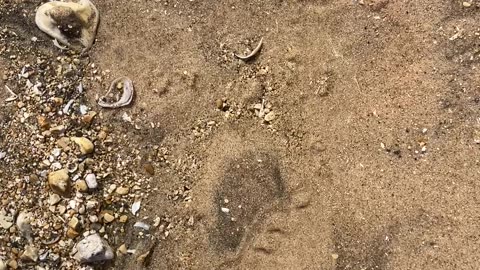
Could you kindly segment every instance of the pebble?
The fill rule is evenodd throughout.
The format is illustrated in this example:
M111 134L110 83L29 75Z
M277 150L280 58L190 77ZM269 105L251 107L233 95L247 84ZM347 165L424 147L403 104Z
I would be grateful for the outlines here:
M76 237L80 234L77 231L72 228L68 228L67 233L67 237L71 239L77 238Z
M11 259L8 263L8 266L13 269L17 269L18 268L18 264L16 260L15 259Z
M82 123L86 125L87 126L91 125L92 122L94 118L97 114L97 113L93 111L89 111L87 114L82 117Z
M224 102L220 99L217 99L215 102L217 109L222 110L224 106Z
M1 258L0 260L0 270L7 270L7 266L3 260Z
M121 217L120 215L119 222L123 223L126 223L128 220L128 216L126 215L122 215Z
M161 219L161 218L157 216L154 220L154 224L153 225L154 227L158 227L160 225Z
M65 126L63 125L58 125L60 126L56 126L49 129L50 133L55 136L58 136L64 133L65 129Z
M69 222L68 225L71 228L75 230L78 230L80 226L80 222L79 222L78 218L74 217L72 217Z
M28 239L30 239L31 231L31 220L32 214L28 212L21 212L18 216L16 222L17 228L19 229L23 236L24 236Z
M66 207L63 205L59 205L57 211L58 209L58 213L60 214L64 214L66 211Z
M0 227L4 229L8 229L12 226L13 226L12 218L4 215L0 214Z
M46 130L50 128L50 124L47 118L43 116L38 116L37 118L37 122L41 130Z
M58 204L61 200L61 198L58 194L54 193L50 194L48 201L49 205L54 205Z
M463 7L471 7L472 4L469 2L463 2Z
M76 189L81 192L85 192L88 191L88 187L86 181L82 180L79 180L75 182Z
M119 253L123 255L127 254L127 248L125 244L123 244L116 250L118 251L117 254Z
M74 258L81 263L87 263L103 261L111 260L114 256L112 248L108 244L106 240L102 238L97 234L93 234L86 237L75 245L73 255Z
M110 223L114 221L115 219L115 217L109 213L105 213L103 216L104 223Z
M155 173L155 172L154 168L152 164L148 162L149 163L145 163L144 166L145 171L149 174L153 176Z
M48 175L48 182L51 189L56 193L62 196L67 196L69 195L70 187L70 183L69 179L68 170L66 169L56 171L52 172Z
M93 153L94 149L94 145L93 144L89 139L82 137L72 137L71 140L72 141L78 145L80 149L80 152L85 155Z
M85 178L86 183L89 189L94 189L98 188L98 185L95 174L91 173L89 174L87 174Z
M93 215L89 216L89 221L92 223L97 223L98 221L98 217L96 215Z
M31 245L27 245L25 248L25 250L21 256L20 258L22 261L33 262L37 262L38 260L38 249Z
M125 195L129 193L129 188L127 187L118 187L115 192L120 195Z
M274 120L276 116L274 112L272 111L270 112L269 113L265 115L264 120L268 122L270 122Z

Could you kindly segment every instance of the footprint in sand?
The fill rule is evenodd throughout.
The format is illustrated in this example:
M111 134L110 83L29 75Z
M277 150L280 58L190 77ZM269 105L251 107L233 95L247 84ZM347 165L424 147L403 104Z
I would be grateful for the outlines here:
M264 220L267 215L280 205L287 197L283 180L276 159L267 153L248 152L240 156L229 161L223 176L215 192L214 199L214 203L216 214L216 221L214 230L210 234L210 242L218 252L236 253L240 251L243 242L247 242L252 235L258 221Z

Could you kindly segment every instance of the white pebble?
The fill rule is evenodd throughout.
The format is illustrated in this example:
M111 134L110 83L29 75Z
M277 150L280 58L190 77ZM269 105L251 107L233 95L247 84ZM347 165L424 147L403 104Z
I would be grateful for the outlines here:
M98 186L98 185L95 174L91 173L86 175L85 180L87 184L88 188L92 189L96 189Z

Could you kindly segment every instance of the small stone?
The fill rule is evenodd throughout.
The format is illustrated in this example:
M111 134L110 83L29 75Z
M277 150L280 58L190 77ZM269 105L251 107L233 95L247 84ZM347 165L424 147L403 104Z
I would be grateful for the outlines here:
M274 112L272 111L270 112L269 113L265 115L264 120L268 122L270 122L274 120L276 116Z
M48 176L48 182L51 189L56 193L62 196L67 196L69 195L70 187L70 181L67 168L53 172L51 172Z
M220 110L222 110L224 106L224 102L220 99L217 99L215 102L216 108Z
M25 250L21 256L20 258L22 261L33 262L37 262L38 260L38 249L31 245L27 245L25 248Z
M60 214L64 214L66 211L66 207L64 205L60 205L56 208L58 208L58 213Z
M142 263L143 264L148 256L150 255L150 251L148 251L144 253L137 257L136 261L139 263Z
M154 224L153 225L154 227L158 227L160 225L161 219L161 218L157 216L154 220Z
M97 114L96 112L92 111L89 112L85 115L83 116L81 120L84 125L89 126L90 126L94 118Z
M64 102L62 98L58 97L54 97L53 100L55 104L55 105L59 106L63 104L63 102Z
M0 270L7 270L7 266L5 262L1 259L0 260Z
M85 155L93 153L94 149L94 145L93 144L89 139L82 137L71 137L73 138L69 138L78 145L80 149L80 152Z
M463 7L471 7L472 4L469 2L463 2Z
M109 223L113 222L115 219L115 217L109 213L105 213L103 216L104 223L108 224Z
M54 193L50 194L48 201L49 205L54 205L58 204L61 200L61 198L58 194Z
M96 215L93 215L89 216L89 221L92 223L97 223L98 221L98 217Z
M46 130L50 128L50 124L47 118L43 116L38 116L37 118L37 122L41 130Z
M148 174L153 176L155 173L155 171L153 165L149 162L148 162L143 165L145 166L143 166L145 170Z
M14 259L13 259L8 262L8 266L13 269L17 269L18 268L18 264L16 260Z
M120 215L119 222L123 223L126 223L128 220L128 216L126 215L122 215L121 217Z
M58 146L60 146L63 150L64 151L66 152L70 150L70 148L69 144L70 140L66 137L61 137L63 138L58 139L58 141L56 142Z
M95 174L91 173L89 174L87 174L85 178L86 183L89 189L95 189L99 186L98 185Z
M479 144L480 144L480 129L477 129L473 131L473 139L474 143Z
M118 187L115 192L120 195L125 195L129 193L129 188L127 187Z
M71 239L75 239L79 234L80 233L75 230L76 229L71 228L68 228L67 233L66 232L67 237Z
M0 228L6 229L6 230L13 226L13 219L10 217L0 214Z
M49 129L50 133L54 136L58 136L64 133L65 131L65 126L63 125L58 125L60 126L56 126Z
M117 254L121 254L123 255L127 254L127 249L125 244L122 244L117 250Z
M75 245L74 250L74 258L81 263L88 263L102 261L110 260L114 258L113 250L108 244L105 239L101 238L98 234L93 234L86 237Z
M73 230L78 230L80 227L80 223L78 219L79 218L73 217L72 217L68 223L68 225L69 227L75 229Z
M16 222L16 224L18 228L22 234L24 236L28 239L32 238L31 237L31 224L32 214L28 212L21 212L18 216Z
M106 131L102 130L98 133L97 137L99 140L104 141L107 137L108 135Z
M86 181L82 180L79 180L75 182L75 186L78 191L81 192L86 192L88 191L88 187Z

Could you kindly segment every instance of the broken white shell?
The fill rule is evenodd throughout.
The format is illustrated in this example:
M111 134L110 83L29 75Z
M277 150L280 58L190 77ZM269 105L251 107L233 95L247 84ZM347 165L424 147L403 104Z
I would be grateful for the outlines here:
M9 87L5 85L5 87L7 91L10 95L11 96L4 100L7 102L13 101L17 99L18 97L18 95L13 92Z
M83 45L83 51L90 49L95 39L99 20L99 12L90 0L83 0L75 1L69 0L65 2L57 1L48 2L40 6L37 10L35 20L36 24L41 30L60 42L61 43L74 49L79 49Z
M131 211L133 215L137 215L136 214L140 209L141 201L137 201L133 203L131 207Z
M150 226L147 224L141 221L137 221L134 225L135 228L140 228L147 231L150 229Z
M111 84L106 94L98 100L98 103L101 107L106 108L117 108L129 105L133 99L134 91L133 83L129 78L125 77L121 77L119 78L114 80ZM112 103L106 101L107 96L113 91L117 89L117 85L122 82L122 92L123 90L121 97L116 101Z

